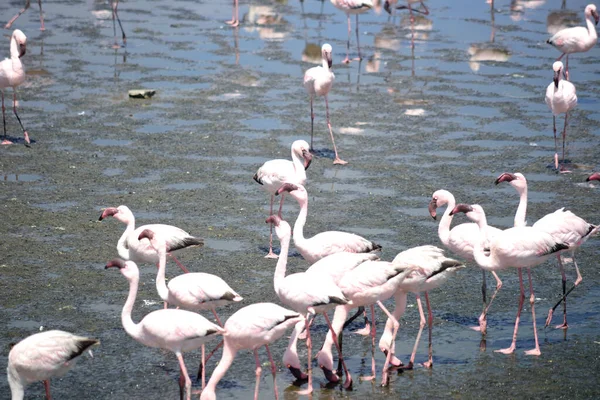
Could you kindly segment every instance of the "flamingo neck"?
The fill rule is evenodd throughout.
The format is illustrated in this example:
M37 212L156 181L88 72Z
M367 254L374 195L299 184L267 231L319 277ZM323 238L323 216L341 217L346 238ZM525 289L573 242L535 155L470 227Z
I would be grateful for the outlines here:
M219 362L217 366L214 370L206 386L202 391L201 395L200 400L209 400L216 399L215 391L218 383L223 377L229 368L232 364L235 358L237 351L232 349L227 339L225 339L224 344L221 360Z
M16 40L14 36L11 39L10 45L10 49L11 59L13 62L18 61L20 65L19 50L18 45Z
M301 320L295 325L289 340L288 345L285 352L282 360L284 364L289 365L293 367L300 368L300 363L299 358L297 352L297 342L299 335L302 331L305 326L305 320Z
M514 227L522 227L526 226L526 214L527 208L528 194L527 185L523 189L519 190L520 198L519 204L514 218Z
M593 39L594 44L598 36L597 35L596 26L591 15L587 16L586 17L586 22L588 30L589 35L591 40Z
M158 270L156 278L156 286L159 296L163 301L168 302L172 302L169 298L169 290L166 283L166 243L160 245L158 252L159 258L159 263Z
M494 270L495 268L492 257L493 257L493 252L490 248L490 253L487 257L484 251L484 247L486 240L488 227L487 220L484 215L477 223L480 233L478 236L477 241L473 249L473 255L475 260L480 267L485 270Z
M328 62L326 58L327 57L322 57L322 67L324 68L326 72L330 72L330 70Z
M24 385L19 376L17 372L13 366L9 364L7 371L7 377L11 392L11 400L24 400Z
M126 332L132 337L138 339L141 335L141 330L139 324L135 324L132 319L131 313L136 299L138 289L139 279L139 272L137 275L130 279L130 287L128 296L126 301L123 307L121 315L122 324Z
M297 248L302 252L306 245L307 240L304 236L303 231L304 226L306 222L308 210L308 198L304 199L298 199L298 203L300 207L300 210L298 216L294 225L293 232L294 243Z
M300 182L305 182L307 177L306 176L306 171L304 165L304 161L303 157L301 157L292 149L291 155L293 164L294 165L295 175L299 183Z
M127 240L130 234L132 234L135 230L135 219L131 218L128 222L125 230L119 240L117 246L118 253L120 257L126 260L130 260L130 250L127 244Z
M450 234L450 228L453 218L450 214L456 205L454 195L448 199L448 200L446 209L440 221L438 229L438 235L442 243L446 246L448 246Z
M290 235L286 234L283 238L280 239L281 248L274 276L274 287L275 291L279 296L281 285L285 277L288 255L289 246L290 242Z

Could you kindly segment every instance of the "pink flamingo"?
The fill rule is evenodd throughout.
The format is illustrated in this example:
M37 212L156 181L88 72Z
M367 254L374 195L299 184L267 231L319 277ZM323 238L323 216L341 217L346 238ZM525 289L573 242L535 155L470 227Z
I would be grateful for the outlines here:
M504 269L515 266L518 270L520 286L519 303L511 347L495 351L510 355L515 349L520 316L525 298L522 273L522 268L527 268L530 294L530 298L535 344L535 348L524 353L528 355L541 355L538 340L535 315L535 297L531 277L531 267L541 264L562 250L569 249L568 245L555 238L550 234L533 227L513 227L500 232L491 240L488 255L484 250L484 241L480 238L474 250L474 258L481 268L492 270ZM462 211L468 218L477 223L483 235L488 227L484 209L479 205L458 204L452 211L452 215Z
M341 62L346 63L350 63L349 55L351 28L351 24L350 15L356 15L356 31L358 55L358 60L362 60L360 51L359 36L358 15L366 12L374 7L372 0L331 0L331 3L340 10L346 13L347 17L348 27L347 54L346 58Z
M312 343L310 334L309 317L318 313L322 313L333 335L333 339L338 351L339 356L346 374L346 387L351 387L352 379L345 364L341 351L338 344L337 336L333 330L326 312L340 304L348 304L347 300L339 288L328 275L316 272L310 273L297 273L285 276L289 246L291 237L291 229L288 223L273 215L267 219L267 223L275 224L276 233L280 241L281 251L274 275L274 289L282 303L304 316L304 323L307 333L306 343L308 350L308 389L301 394L312 394L312 359L311 355ZM298 323L289 342L295 341L302 328L302 323ZM290 357L289 350L284 355L284 362L286 366L291 365L285 362ZM291 372L297 377L298 370L290 368ZM293 347L288 346L288 350Z
M577 99L575 86L571 82L562 79L563 63L557 60L553 65L554 75L553 82L548 85L546 92L545 100L553 115L553 128L555 143L555 155L554 157L555 167L559 172L569 172L564 169L565 155L565 150L566 130L569 111L573 109L577 104ZM565 114L565 121L562 134L563 142L563 146L562 163L563 165L559 170L557 148L556 123L556 116L563 113Z
M8 358L7 376L13 400L23 400L25 387L32 382L43 381L46 391L46 399L50 400L50 385L49 380L54 377L61 377L74 367L80 356L87 351L94 345L99 344L99 340L74 335L70 333L58 330L52 330L34 334L22 340L11 349Z
M593 173L589 176L586 179L587 182L594 180L596 180L600 181L600 173L598 172L594 172L596 173Z
M300 207L300 211L294 225L294 244L305 260L312 264L328 255L340 252L361 253L366 253L381 250L381 246L360 236L350 233L338 231L330 231L322 232L310 238L305 238L303 231L307 216L308 210L308 195L304 186L296 184L286 183L277 190L276 194L288 193L297 200Z
M552 213L549 213L533 224L533 227L548 233L557 239L567 244L575 266L577 274L577 278L572 288L566 292L566 277L560 253L556 254L562 277L562 283L563 295L557 304L549 310L548 317L546 321L546 327L550 324L554 310L564 301L564 323L555 327L557 328L564 329L568 327L566 315L566 298L571 291L582 281L582 277L578 268L575 258L575 251L593 235L600 229L600 226L596 226L587 222L570 211L561 208ZM523 174L519 173L503 173L496 180L496 184L503 182L507 182L516 189L520 196L520 200L515 219L515 226L526 226L525 220L527 205L527 181Z
M158 266L159 262L159 256L148 240L140 240L138 239L142 231L149 229L159 234L166 240L168 247L168 253L185 273L189 272L171 253L177 250L204 245L203 239L192 236L188 233L181 229L170 225L158 224L144 225L135 229L135 217L129 208L123 204L116 208L106 208L99 217L99 221L111 216L127 225L125 230L119 240L117 246L118 253L121 258L139 263L144 262L152 263Z
M273 208L274 196L278 189L286 182L305 184L307 178L306 172L312 161L309 144L302 140L297 140L292 143L291 150L291 155L292 161L281 159L276 159L267 161L261 166L253 177L254 180L261 185L271 195L270 208L270 215L273 215ZM272 227L271 225L269 253L264 257L269 258L277 258L277 255L273 253L272 246ZM284 195L281 198L278 215L281 219L281 213L284 200Z
M6 123L4 99L4 89L11 86L13 90L13 111L23 131L25 143L28 145L30 141L28 134L23 125L17 111L16 87L22 84L25 80L26 74L20 59L26 52L26 42L27 38L21 30L16 29L12 32L10 43L10 50L11 58L0 61L0 88L2 99L3 127L4 127L4 139L1 144L4 145L13 144L8 139L6 131Z
M240 0L233 0L232 17L232 19L228 21L225 21L225 23L232 26L233 27L237 27L239 24L239 12L238 1Z
M10 29L12 25L16 20L18 18L30 7L30 4L31 0L25 0L25 5L23 9L19 10L19 12L12 18L7 23L4 28L6 29ZM43 31L45 30L43 15L42 6L41 0L38 0L38 2L40 10L40 19L41 25L40 30Z
M165 349L174 352L179 362L181 372L179 385L181 393L185 389L187 400L191 400L191 382L183 358L182 353L200 348L204 343L219 334L223 334L225 330L196 313L178 309L165 309L153 311L147 315L137 324L133 322L131 315L137 294L139 279L139 271L136 264L132 261L124 261L120 259L115 259L107 264L105 268L117 267L130 283L129 293L121 314L121 321L126 332L137 341L147 346Z
M313 104L314 96L322 96L325 98L327 123L333 146L335 155L334 164L347 164L347 162L340 159L336 147L329 117L328 94L333 84L336 75L331 71L332 61L332 47L328 44L323 44L321 49L322 59L322 66L317 66L309 69L305 72L303 84L310 97L311 119L311 138L310 149L313 150L314 117Z
M162 300L166 303L192 311L203 310L211 310L219 326L223 325L215 309L235 302L239 302L244 299L236 292L222 279L216 275L205 273L189 273L178 276L170 280L167 287L165 275L166 271L166 255L167 243L159 234L155 234L151 229L146 229L139 234L138 240L148 239L159 256L159 266L156 281L157 292ZM200 363L198 376L202 378L202 386L205 387L204 365ZM221 343L204 359L204 364L223 343ZM201 350L204 354L204 344Z
M229 317L225 324L224 343L223 354L208 383L201 393L200 400L216 400L215 394L216 386L232 364L238 351L245 349L252 350L255 356L256 368L256 378L254 400L258 400L259 385L262 369L257 350L264 345L269 358L273 380L275 399L279 399L276 381L276 367L270 351L268 345L281 338L288 329L304 320L302 315L272 303L257 303L242 308Z
M425 298L428 310L428 317L427 321L429 333L429 356L428 361L423 363L424 367L429 368L433 367L432 335L433 316L428 296L428 292L442 285L458 270L465 267L461 262L445 257L443 250L434 246L420 246L398 254L392 262L393 264L410 265L418 265L421 272L413 272L400 284L394 296L396 307L392 314L397 321L405 311L407 299L407 293L411 292L415 294L420 315L420 328L415 341L409 363L404 367L401 361L395 357L395 343L392 339L393 323L389 318L386 324L385 329L379 342L379 348L386 356L390 355L392 365L406 369L413 369L417 350L426 321L420 297L420 292L425 292Z
M432 199L429 204L429 213L435 220L437 216L437 208L448 205L440 221L438 232L439 237L444 246L461 258L471 261L474 260L473 253L473 249L476 244L480 234L479 227L474 223L462 223L450 229L453 217L450 214L456 204L455 197L448 190L438 190L432 194ZM487 314L492 303L502 286L502 282L495 271L491 271L497 283L495 291L488 304L486 293L487 288L485 270L482 268L482 282L483 310L478 320L480 326L471 328L480 332L484 335L486 334L487 322ZM487 232L489 237L484 239L487 241L501 230L497 228L489 226Z
M556 60L559 62L566 53L566 79L569 80L568 63L569 54L573 53L589 51L597 43L597 34L595 26L599 21L599 17L595 4L590 4L585 7L585 15L587 27L572 27L561 30L547 40L547 43L555 47L562 52L561 56Z

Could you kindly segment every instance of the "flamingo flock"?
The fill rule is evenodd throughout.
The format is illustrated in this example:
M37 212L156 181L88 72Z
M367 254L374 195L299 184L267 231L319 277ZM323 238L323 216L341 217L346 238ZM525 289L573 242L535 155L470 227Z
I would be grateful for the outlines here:
M113 217L127 226L115 245L118 256L107 263L105 269L117 269L127 280L129 288L121 313L121 326L130 337L143 345L170 351L178 361L180 398L189 400L198 395L201 400L216 399L222 388L218 387L241 350L252 350L255 361L254 400L258 399L262 368L257 349L265 347L273 380L274 399L280 398L275 376L281 365L304 387L298 394L310 396L314 389L312 326L318 314L322 315L328 328L325 339L315 358L325 380L351 390L354 381L347 360L358 356L343 352L342 334L351 310L369 308L372 318L360 332L371 340L370 373L360 377L365 381L376 381L379 372L381 386L390 385L392 370L414 370L422 331L428 326L428 355L422 366L430 370L434 366L433 333L434 317L428 292L441 287L469 264L476 264L481 269L483 306L475 329L484 337L490 333L487 325L491 306L503 284L497 273L506 274L516 267L519 280L518 304L511 345L495 352L510 354L515 353L521 316L525 301L524 268L527 274L535 346L526 355L541 356L543 346L539 344L532 272L556 256L562 279L562 294L548 312L545 327L550 326L555 309L563 303L563 322L556 329L567 329L567 297L583 280L575 258L576 251L600 229L562 206L529 226L526 219L528 202L527 181L523 173L503 173L495 179L494 184L508 183L518 192L519 200L512 227L501 229L488 225L484 207L475 203L458 203L450 191L441 189L434 191L427 207L430 216L437 220L439 208L445 207L437 231L439 240L456 258L448 257L443 249L429 243L400 251L392 261L380 260L381 245L351 232L325 231L306 239L303 232L308 219L308 169L313 159L314 97L325 97L327 124L335 154L333 164L347 164L338 155L330 119L328 98L335 76L332 71L332 46L324 43L321 50L322 65L305 71L303 84L310 98L311 124L311 143L296 139L291 146L291 159L273 159L259 167L252 179L271 195L269 214L266 219L271 229L267 258L277 258L273 271L273 292L283 306L268 302L245 304L242 295L253 289L234 285L238 292L216 274L190 271L172 254L178 250L203 247L204 240L172 225L151 223L136 228L134 213L126 205L104 208L99 221ZM23 399L26 385L38 381L43 382L49 400L51 378L63 376L98 340L61 331L51 330L29 336L15 345L8 355L7 377L13 400ZM565 144L568 113L577 105L575 86L569 81L568 57L571 53L588 51L596 44L598 15L594 4L585 7L586 27L567 28L556 33L548 42L563 53L553 65L554 76L546 91L546 103L553 113L555 146L554 164L557 171L565 173ZM13 87L13 110L22 128L26 144L31 142L17 113L15 88L24 82L25 74L20 59L25 53L27 37L17 28L10 37L10 58L0 62L0 83L4 124L4 144L11 144L7 137L3 88ZM136 323L132 316L140 283L140 264L151 263L157 267L156 284L157 297L164 301L164 308L150 311ZM406 366L396 355L396 341L410 292L415 295L420 319L419 328L409 360ZM356 15L357 49L360 60L358 15L374 7L370 0L331 0L333 5L347 14L348 22L347 54L344 63L349 62L351 28L350 15ZM201 390L195 392L182 354L201 350L201 361L198 372ZM295 199L299 209L293 229L281 214L286 194ZM304 271L287 274L291 241L307 265ZM378 372L376 356L377 327L375 304L387 317L377 346L386 359ZM291 330L288 345L281 359L274 357L269 347ZM558 163L558 141L556 133L556 115L564 114L562 162ZM564 253L570 254L578 277L568 291ZM422 10L410 8L414 1L397 6L395 1L385 1L385 9L389 12L399 8L428 14L428 9L421 0ZM166 282L167 255L174 260L183 273ZM207 360L222 347L222 356L206 384ZM216 308L236 306L242 304L224 323ZM496 289L488 301L486 272L491 272L496 281ZM112 1L113 19L121 25L123 44L126 37L117 13L118 1ZM235 0L231 26L239 25L238 4ZM457 214L464 214L470 221L451 226ZM31 4L27 0L24 9L6 24L8 29ZM279 256L273 250L273 229L280 245ZM205 343L217 342L214 350L206 357ZM600 172L587 176L586 182L600 181ZM272 210L276 195L281 197L278 212ZM338 356L338 369L334 370L333 346ZM306 352L298 350L299 340L305 340ZM45 29L41 4L39 0L41 29ZM210 311L214 322L199 313ZM427 318L420 295L425 297ZM560 60L566 55L566 67Z

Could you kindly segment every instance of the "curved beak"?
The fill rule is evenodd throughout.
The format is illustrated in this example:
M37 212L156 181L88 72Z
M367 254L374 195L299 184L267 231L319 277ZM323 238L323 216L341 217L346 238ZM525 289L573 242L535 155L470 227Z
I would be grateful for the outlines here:
M279 188L275 194L276 195L278 195L285 191L287 192L291 192L298 189L298 186L295 185L290 183L285 183Z
M497 185L502 182L511 182L511 181L516 179L516 177L514 174L508 173L503 173L494 181L495 185Z
M306 149L302 151L302 153L304 160L304 167L306 171L309 167L312 161L313 157L311 153L307 150Z
M110 261L106 264L105 269L111 268L115 267L116 268L122 269L125 268L125 263L123 260L119 259L115 259Z
M155 236L153 231L149 229L144 229L140 234L138 238L138 240L141 240L145 238L151 241L154 237Z
M332 383L336 383L339 382L339 377L331 370L323 366L320 366L327 380Z
M436 214L437 206L437 201L436 199L432 199L430 202L428 207L430 215L435 221L436 219L436 218L437 212Z
M332 67L332 57L331 53L327 53L326 56L327 61L329 69L330 68Z
M308 375L304 373L298 368L292 367L291 365L287 365L288 368L294 377L298 380L306 380L308 379Z
M594 18L596 26L597 25L598 25L600 19L599 15L597 11L592 11L592 15Z
M470 205L464 204L459 204L455 206L455 207L450 213L451 216L455 214L460 212L465 213L473 211L473 209Z
M596 180L600 181L600 172L596 172L587 177L586 182L593 181L591 180Z
M276 215L272 215L268 217L265 222L267 223L271 223L276 226L279 226L281 219Z
M26 54L26 44L24 43L19 45L19 57L20 58Z
M558 86L560 78L560 74L561 70L559 68L559 70L554 72L554 75L553 80L556 88L558 88Z
M98 220L99 221L101 221L106 218L110 216L113 216L118 213L118 209L116 208L112 208L112 207L110 208L106 208L102 213Z

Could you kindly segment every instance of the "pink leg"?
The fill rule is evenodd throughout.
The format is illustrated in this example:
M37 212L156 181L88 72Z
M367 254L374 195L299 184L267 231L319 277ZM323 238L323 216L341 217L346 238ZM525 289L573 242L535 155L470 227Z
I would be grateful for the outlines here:
M232 15L232 19L229 21L225 21L225 23L230 25L233 27L237 27L239 24L239 17L238 0L234 0L233 2Z
M308 372L307 370L308 378L308 386L306 390L301 391L297 392L302 395L307 395L311 394L313 390L312 385L312 358L311 354L312 346L312 342L310 334L310 328L308 319L308 315L305 319L305 328L307 332L307 337L306 341L307 347L307 356Z
M311 135L310 150L313 151L314 151L313 143L314 127L314 116L315 118L313 107L313 97L311 94L310 98L310 102L311 122Z
M512 354L516 348L516 344L518 329L520 318L525 296L524 291L523 281L522 274L522 269L518 268L519 281L520 285L520 291L518 311L516 317L512 343L510 347L508 348L496 350L495 352L499 352L505 354Z
M257 350L255 348L254 352L256 367L255 373L256 379L254 396L254 400L258 400L259 387L260 383L260 377L262 372L262 368L259 359Z
M403 366L402 361L398 359L395 355L395 343L390 341L388 346L385 340L391 340L387 338L388 334L391 336L391 334L393 327L392 321L388 319L385 326L384 333L381 338L379 344L379 348L385 355L387 358L388 352L391 352L391 356L390 361L392 367L399 367ZM395 308L393 314L397 321L403 315L406 307L406 299L407 301L406 292L399 290L394 294Z
M365 325L363 328L355 330L351 333L357 334L363 336L367 336L371 335L371 327L367 315L366 311L363 306L363 308L362 313L359 306L359 309L355 315L350 319L353 320L361 313L364 315ZM346 324L350 323L347 320Z
M1 91L2 105L3 124L4 130L4 139L1 144L4 145L8 145L13 143L9 140L8 139L6 131L6 124L5 111L4 96L4 92L3 90Z
M325 95L327 123L334 149L335 154L335 158L333 164L339 164L343 165L348 163L347 162L340 159L338 155L337 149L335 143L331 125L330 120L329 114L328 99L327 95Z
M40 19L41 25L40 30L43 31L45 30L43 15L42 4L41 0L38 0L38 2L40 10Z
M349 389L352 385L352 379L350 374L344 361L341 349L339 345L338 338L336 333L332 326L328 315L324 312L323 314L330 330L332 334L332 338L338 352L339 359L342 364L344 370L346 375L346 380L344 384L344 388ZM310 369L311 360L309 357L309 367ZM309 369L309 382L311 374ZM309 355L310 357L310 350ZM310 333L309 336L310 338Z
M202 385L202 389L203 391L206 385L205 374L206 369L204 367L206 362L205 355L205 346L206 345L202 344L201 351L201 365L203 366L202 371L201 377Z
M563 143L562 150L562 164L560 168L560 173L567 173L571 172L564 167L565 157L565 151L566 133L568 117L568 112L566 112L565 115L565 119L564 126L562 134Z
M346 58L341 62L343 63L350 63L349 54L350 43L351 33L351 25L350 14L347 14L348 31L347 50L347 54Z
M400 367L403 369L413 369L416 353L422 332L426 322L420 297L420 296L417 292L416 296L417 304L419 309L420 317L420 326L410 359L408 365Z
M24 8L22 9L12 18L8 22L5 26L4 28L6 29L10 29L12 25L30 6L30 0L26 0Z
M567 53L566 60L565 73L566 79L567 81L571 80L569 79L569 75L568 64L569 56Z
M270 224L270 242L269 253L264 257L266 258L270 258L275 259L279 256L275 254L272 249L272 240L273 234L272 236L273 228L273 224ZM271 195L270 208L270 214L268 215L273 215L273 211L274 195Z
M184 273L189 273L189 270L184 266L179 261L173 254L169 253L168 254L175 262L180 268Z
M554 156L555 168L558 172L559 168L558 159L557 141L557 137L556 132L557 134L556 125L556 118L553 114L553 129L555 145L555 154Z
M428 312L428 317L429 339L428 349L429 355L429 360L423 364L425 368L432 368L433 363L432 360L432 331L433 317L432 313L428 296L428 292L425 292L426 306L427 304Z
M177 351L176 355L178 359L179 362L181 375L184 377L185 384L185 388L186 396L187 400L191 400L191 381L188 375L188 373L181 353Z
M46 394L46 398L47 400L51 400L50 387L49 380L45 380L43 381L44 385Z
M392 321L393 325L392 342L394 342L398 331L399 325L398 321L394 317L385 307L381 301L377 301L377 303L391 321ZM391 352L387 355L382 372L382 386L386 386L389 382L389 373L388 368L390 364ZM372 322L375 324L375 321Z
M201 380L203 375L204 377L204 366L213 355L216 351L224 345L224 341L222 339L217 345L208 355L204 360L205 361L200 363L197 375L197 380Z
M16 96L16 92L13 88L13 110L16 117L23 131L25 143L27 144L31 143L27 132L23 126L23 125L19 116L18 117L17 109L17 105L16 107L17 101Z
M357 40L357 44L358 58L355 60L362 60L360 49L359 36L359 29L358 18L358 14L356 14L356 28L355 28Z
M566 298L571 292L576 287L577 287L582 280L582 278L575 259L575 255L572 254L574 264L576 269L577 277L573 287L566 291L566 276L564 272L564 268L560 256L561 255L557 256L559 263L563 280L562 282L563 286L563 295L560 299L549 311L545 326L546 328L551 322L554 310L564 301L564 319L563 324L555 326L556 329L567 329L568 327L566 313Z
M272 371L274 389L275 399L278 400L278 391L276 381L276 367L269 348L266 344L265 347L271 366L271 373Z
M496 280L497 286L496 284L496 289L491 298L489 302L485 308L482 314L479 318L479 329L475 328L473 329L481 331L484 336L487 332L487 315L492 304L494 300L502 286L502 282L496 273L496 272L492 271L492 274Z
M212 312L217 322L220 327L223 327L223 325L217 313L216 312L216 311L213 307Z
M526 355L541 355L541 351L540 351L538 338L536 325L535 306L535 297L533 289L531 274L530 268L527 268L530 291L530 304L532 315L535 344L535 348L531 350L525 352Z
M376 375L375 352L375 347L376 327L375 318L374 305L370 305L371 313L371 318L373 322L371 325L370 333L372 345L371 349L372 357L372 372L371 376L363 377L362 376L361 380L366 380L368 381L376 379Z
M117 9L118 5L118 0L113 0L112 3L112 17L113 23L114 39L114 43L113 48L118 48L122 47L117 42L116 30L115 17L117 21L122 32L123 46L125 46L126 42L126 36L119 18Z

